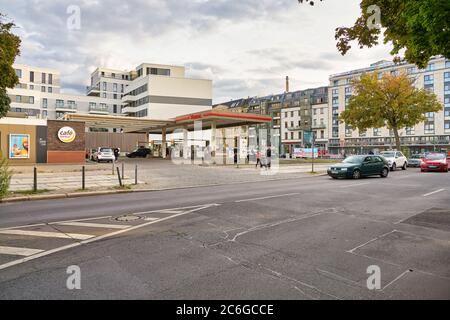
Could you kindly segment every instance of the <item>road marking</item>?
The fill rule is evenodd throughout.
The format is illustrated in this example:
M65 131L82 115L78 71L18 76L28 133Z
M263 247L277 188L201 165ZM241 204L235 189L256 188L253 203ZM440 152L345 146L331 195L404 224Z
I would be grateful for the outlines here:
M68 226L77 226L84 227L97 228L116 229L126 229L132 227L131 225L125 225L105 224L92 223L78 222L64 222L62 223L56 223L57 225Z
M100 240L108 238L148 226L154 224L172 219L195 212L196 211L208 208L215 206L219 206L219 204L209 204L201 206L189 207L194 209L186 211L182 213L173 215L168 217L149 222L126 229L116 231L112 233L106 234L102 236L96 237L78 242L73 243L65 246L46 251L27 257L6 263L0 266L0 270L1 270L20 264L33 260L59 252L94 242ZM177 209L182 209L180 208L174 208Z
M298 195L301 193L292 193L288 194L284 194L271 196L256 198L247 199L239 200L235 201L235 203L249 202L254 201L269 199L284 197L292 196L294 195Z
M407 274L413 272L410 270L408 270L406 271L401 274L396 278L385 286L382 290L383 291L396 282L402 278Z
M34 249L24 248L10 247L0 246L0 254L8 255L27 256L31 256L42 252L45 250Z
M69 233L47 232L38 231L20 230L2 230L1 229L0 234L15 235L33 236L37 237L54 238L71 239L80 240L84 240L89 239L95 237L92 235L81 234Z
M367 182L367 183L352 184L350 185L341 186L340 188L344 188L353 187L366 185L371 184Z
M424 196L422 197L427 197L433 195L437 193L439 193L443 191L445 191L445 189L440 189L435 191L422 195Z
M387 233L381 235L362 244L346 252L350 253L354 253L354 251L363 247L384 237L393 233L397 232L397 230L393 230Z

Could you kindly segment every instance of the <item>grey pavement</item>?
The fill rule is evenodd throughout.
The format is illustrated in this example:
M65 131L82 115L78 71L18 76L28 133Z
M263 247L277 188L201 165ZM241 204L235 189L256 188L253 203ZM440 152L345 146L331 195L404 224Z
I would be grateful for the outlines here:
M41 250L25 257L0 253L0 299L309 299L450 299L450 175L443 173L421 174L417 169L393 172L388 179L374 178L358 180L332 180L327 177L316 177L193 188L73 199L35 201L19 204L0 204L0 247ZM67 266L76 265L81 269L81 290L67 290ZM381 269L381 290L368 290L366 283L368 278L367 267L376 265ZM140 219L120 222L114 218L126 214Z

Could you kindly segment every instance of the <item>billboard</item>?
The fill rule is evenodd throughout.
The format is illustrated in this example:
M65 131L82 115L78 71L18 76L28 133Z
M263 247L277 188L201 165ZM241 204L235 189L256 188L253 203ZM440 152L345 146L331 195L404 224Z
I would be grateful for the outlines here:
M12 159L29 159L30 157L30 135L26 134L10 134L9 139L9 158Z
M313 156L313 149L311 148L295 148L294 151L294 157L297 158L312 158ZM319 157L319 150L318 148L314 148L314 157L317 158Z

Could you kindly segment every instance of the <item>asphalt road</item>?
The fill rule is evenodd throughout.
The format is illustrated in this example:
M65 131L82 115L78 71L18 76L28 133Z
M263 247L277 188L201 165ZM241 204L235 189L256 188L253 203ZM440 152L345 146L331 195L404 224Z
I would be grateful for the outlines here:
M421 173L415 169L393 172L388 179L374 178L358 180L332 180L327 177L318 177L154 192L0 205L0 299L415 299L450 299L450 173ZM68 277L67 267L77 265L81 272L81 290L69 290L66 285ZM381 290L368 290L368 266L378 266L381 272ZM128 214L126 221L119 221L114 218Z

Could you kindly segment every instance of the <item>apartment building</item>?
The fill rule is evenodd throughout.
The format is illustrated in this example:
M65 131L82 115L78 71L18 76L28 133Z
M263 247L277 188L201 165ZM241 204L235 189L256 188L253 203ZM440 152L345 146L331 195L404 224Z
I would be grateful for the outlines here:
M186 78L185 73L185 68L180 66L175 66L151 64L144 63L137 67L135 71L130 74L131 81L125 88L122 100L122 113L130 116L139 117L146 117L163 120L172 118L183 115L212 109L212 98L213 92L211 80Z
M372 64L370 67L337 74L330 76L329 97L330 97L328 109L329 117L328 121L329 133L329 152L334 154L343 153L365 153L371 151L380 151L395 148L395 141L393 133L386 128L376 128L370 129L365 132L361 132L339 121L339 116L346 108L353 93L351 81L364 73L375 72L380 79L384 73L398 74L403 71L413 78L416 86L434 92L445 107L442 112L426 114L427 120L413 127L401 130L400 134L403 146L407 147L411 153L417 153L435 150L450 150L450 62L440 55L431 59L426 69L420 70L414 65L403 62L398 64L388 61L382 61Z
M14 88L7 91L11 100L10 111L25 113L30 117L45 119L61 119L67 113L111 114L120 109L121 102L110 98L102 98L98 96L87 96L61 93L60 74L57 70L46 68L33 67L19 64L15 64L14 68L19 79L19 84Z

